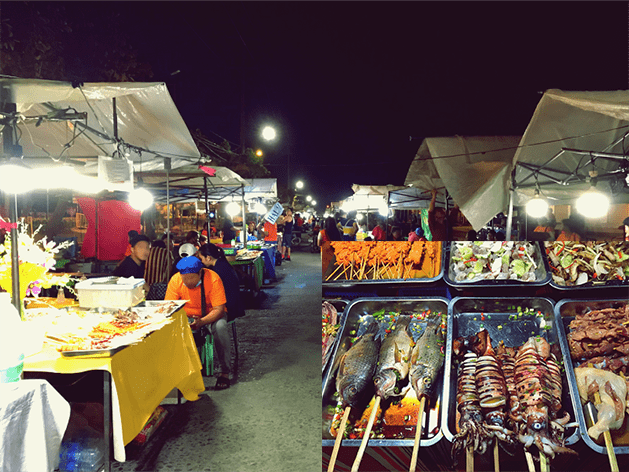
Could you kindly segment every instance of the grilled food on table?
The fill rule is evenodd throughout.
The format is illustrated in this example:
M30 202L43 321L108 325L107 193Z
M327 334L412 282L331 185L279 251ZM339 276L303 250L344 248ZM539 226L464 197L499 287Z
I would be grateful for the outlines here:
M424 241L408 242L377 242L373 241L361 242L350 242L334 241L329 244L334 251L336 266L332 272L326 277L326 281L332 281L340 279L355 280L408 279L413 278L433 278L439 273L441 260L441 243Z
M597 440L603 432L620 428L624 422L625 411L629 412L629 393L627 379L608 371L590 367L580 367L574 369L580 397L583 404L591 401L598 410L598 421L588 429L589 436ZM600 394L600 402L595 401L595 392Z
M552 458L558 453L576 453L563 445L563 431L570 418L568 413L562 414L562 382L560 368L548 342L541 336L530 337L526 343L516 349L506 347L502 341L495 352L487 331L483 330L467 338L459 338L454 342L453 351L459 360L457 387L457 434L454 439L452 453L456 462L458 454L469 448L480 454L485 452L493 438L497 438L504 450L512 454L517 438L526 451L534 444L540 451Z
M619 280L624 282L629 279L629 242L611 242L607 241L597 242L545 242L546 250L552 273L552 279L559 286L576 286L588 283L606 283Z
M338 313L335 307L330 303L324 300L322 303L322 365L325 366L331 354L333 344L336 338L339 327Z
M402 391L400 385L408 376L410 364L411 350L414 343L408 331L409 325L411 320L409 316L400 316L389 334L387 334L380 347L378 364L374 378L374 383L376 390L376 394L384 399L393 396L404 394L406 390Z

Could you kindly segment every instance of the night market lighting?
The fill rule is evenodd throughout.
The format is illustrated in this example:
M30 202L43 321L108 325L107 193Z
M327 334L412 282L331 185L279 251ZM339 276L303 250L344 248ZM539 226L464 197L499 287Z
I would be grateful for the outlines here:
M241 209L239 204L235 202L230 202L226 207L226 211L228 215L233 217L235 215L239 214L241 210Z
M317 202L314 200L312 200L311 203L313 206L316 206Z
M539 194L539 190L535 190L535 195L533 199L529 200L526 205L526 211L529 216L536 218L540 218L546 215L549 206L546 200L542 199Z
M139 211L143 211L150 207L153 202L153 195L146 189L142 187L133 190L129 195L129 203L131 207Z
M304 187L304 183L301 181L297 181L296 184L296 188L299 189L303 189Z
M266 214L267 210L267 208L261 203L255 203L254 206L254 212L258 213L259 214Z
M576 200L576 210L582 215L589 218L598 218L606 215L610 204L609 198L605 195L595 190L594 186L593 186Z
M311 202L312 200L312 198L309 194L306 198L307 203L308 202Z
M270 141L275 139L276 137L276 132L274 128L270 126L265 126L262 131L262 136L265 140Z
M263 156L263 151L259 149L256 152L256 156L261 157Z

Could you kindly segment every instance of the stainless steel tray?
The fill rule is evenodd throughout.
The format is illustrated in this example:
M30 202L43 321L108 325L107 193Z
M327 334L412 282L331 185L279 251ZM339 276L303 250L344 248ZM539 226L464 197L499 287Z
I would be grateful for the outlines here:
M115 348L107 349L75 350L77 351L61 351L62 357L81 357L100 358L111 357L115 354L119 352L130 345L125 345L123 346L119 346Z
M448 307L448 300L440 297L415 299L405 298L366 298L353 300L346 308L343 323L340 328L340 335L331 360L331 366L336 360L338 354L343 355L339 352L339 348L350 336L350 331L357 329L360 316L368 315L383 309L390 311L403 311L420 312L429 310L446 314ZM333 446L335 441L329 432L332 420L330 413L338 403L334 395L336 391L335 380L335 372L330 367L323 378L322 399L323 406L322 415L322 446ZM441 424L441 413L443 402L443 376L440 375L435 385L436 400L431 409L426 411L428 425L437 424L439 430L423 432L420 446L424 447L433 445L439 442L443 436ZM412 447L414 443L414 438L408 439L372 439L368 441L368 445L373 447L382 446L405 446ZM363 440L357 439L347 439L342 441L342 446L359 447ZM448 323L447 332L449 337L451 328Z
M331 360L335 351L335 347L340 337L341 330L344 320L345 314L345 309L349 303L349 300L337 299L326 299L322 299L322 303L326 301L334 306L337 311L338 315L339 323L339 331L337 336L330 348L330 354L326 363L322 367L322 373L324 377L327 370L331 364Z
M490 288L505 286L510 288L525 287L539 287L547 284L551 278L551 274L548 262L545 256L545 252L539 242L535 242L536 250L534 260L537 266L535 273L537 279L532 282L525 282L517 280L483 280L474 282L456 281L454 275L451 264L451 257L452 247L458 242L450 242L448 248L443 277L445 282L450 286L457 289Z
M444 244L440 241L441 247L441 260L439 273L435 277L429 278L390 279L368 280L347 280L326 282L324 275L322 282L322 286L326 288L353 288L364 287L387 286L395 286L402 285L407 286L411 284L425 284L439 281L444 276L444 271L446 255L445 256L446 249ZM333 257L329 265L333 266L336 259Z
M555 307L555 322L560 333L560 342L563 356L565 360L565 369L573 402L573 406L579 426L580 434L584 442L592 449L601 454L606 454L606 449L602 434L599 442L588 436L587 430L593 423L590 417L586 419L583 407L581 403L574 371L574 364L571 358L566 334L570 331L568 325L576 316L594 310L624 306L629 303L628 299L602 300L574 300L566 299L559 302ZM629 454L629 444L625 435L623 444L614 446L615 454ZM618 438L611 430L613 443L617 444ZM624 423L627 424L627 418Z
M577 293L583 291L607 288L615 289L625 287L626 287L629 292L629 278L624 281L617 280L605 281L593 281L577 286L561 286L555 282L551 275L549 281L549 285L555 289L562 291ZM552 275L552 270L548 261L548 256L544 248L543 253L549 270Z
M457 373L453 361L452 343L455 338L474 334L485 328L489 333L493 346L502 340L508 348L522 345L532 335L542 335L551 343L560 343L560 335L555 322L553 301L545 298L488 298L458 297L451 300L448 315L449 337L447 343L444 376L445 374L444 401L444 416L442 421L444 434L447 440L452 442L456 431L456 411ZM574 402L564 376L562 396L562 406L571 416L571 420L575 420ZM580 439L576 427L566 430L566 445L574 444ZM523 311L532 308L533 314L524 314L516 320L510 320L509 317L519 312L518 307ZM562 360L564 364L569 361L564 354ZM542 317L535 316L541 311Z

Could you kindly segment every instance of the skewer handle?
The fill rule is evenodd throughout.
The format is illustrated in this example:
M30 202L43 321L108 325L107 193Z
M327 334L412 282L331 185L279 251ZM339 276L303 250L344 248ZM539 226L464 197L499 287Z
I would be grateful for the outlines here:
M328 472L333 472L336 460L340 447L344 433L346 424L351 410L351 406L347 406L345 409L337 434L334 446L328 467Z
M364 434L361 444L354 462L351 469L351 472L358 472L359 467L368 442L371 430L373 426L381 398L380 396L376 396L373 408L366 428Z
M544 452L540 452L540 472L549 472L550 470L549 464L546 456Z
M604 433L604 437L608 458L612 472L619 472L619 470L612 440L610 431L605 429ZM602 403L601 399L600 394L598 391L594 393L594 401L598 404Z
M409 472L415 472L418 455L419 446L421 437L422 429L422 418L425 407L426 397L422 396L419 407L415 438Z
M468 446L466 450L466 472L474 472L474 455L473 448Z
M494 472L500 472L499 461L499 452L498 439L496 439L494 446Z
M529 472L536 472L535 466L532 454L530 452L526 451L525 450L525 455L528 467Z

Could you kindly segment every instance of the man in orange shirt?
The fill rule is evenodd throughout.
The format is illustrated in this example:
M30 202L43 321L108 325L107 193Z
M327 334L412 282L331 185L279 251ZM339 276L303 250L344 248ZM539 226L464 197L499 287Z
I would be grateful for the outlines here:
M214 337L221 371L217 380L215 389L224 389L230 386L229 374L230 370L231 346L227 325L226 308L226 296L222 281L216 272L205 268L197 256L189 256L181 259L176 266L179 271L171 278L167 288L165 300L189 300L184 307L188 317L194 318L191 328L198 348L204 344L205 336L201 329L207 326L211 331Z

